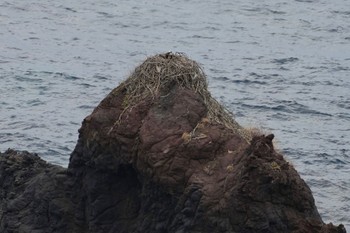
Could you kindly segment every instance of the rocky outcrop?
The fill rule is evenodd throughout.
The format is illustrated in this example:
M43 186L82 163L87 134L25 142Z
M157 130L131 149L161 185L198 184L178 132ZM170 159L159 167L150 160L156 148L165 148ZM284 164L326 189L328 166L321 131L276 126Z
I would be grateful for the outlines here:
M9 150L4 153L0 153L0 232L5 233L72 232L80 232L77 228L74 218L75 206L71 201L72 188L70 180L66 173L66 169L46 163L35 154L31 154L27 152L18 152L13 150Z
M342 225L338 226L323 223L315 205L311 191L295 170L273 147L273 135L251 134L232 120L228 120L226 113L205 91L193 88L193 82L188 85L187 81L195 79L202 74L200 68L193 69L195 63L185 57L172 54L155 56L136 69L137 77L141 77L140 73L153 74L159 80L170 75L162 73L171 71L175 78L159 82L154 86L144 83L150 91L147 95L145 89L140 92L135 91L137 80L131 78L112 91L83 122L76 147L71 155L68 170L48 164L35 155L24 152L8 151L0 155L0 232L80 232L84 233L115 232L125 233L148 232L156 233L171 232L197 233L228 232L246 233L261 232L290 232L341 233L346 232ZM168 68L175 60L183 66L189 64L192 70L180 73ZM143 69L145 64L153 64Z

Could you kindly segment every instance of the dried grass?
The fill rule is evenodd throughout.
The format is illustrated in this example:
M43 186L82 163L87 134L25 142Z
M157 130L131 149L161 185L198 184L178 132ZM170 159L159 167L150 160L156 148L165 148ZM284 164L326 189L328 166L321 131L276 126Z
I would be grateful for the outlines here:
M149 97L156 98L160 93L163 87L176 84L181 87L192 90L201 96L208 110L207 118L211 121L224 125L240 135L249 142L251 138L251 135L233 119L232 114L225 108L221 105L213 98L208 90L208 86L206 76L200 65L196 62L190 59L184 53L170 53L160 54L148 58L139 66L135 70L120 86L121 88L126 89L126 94L123 102L124 110L131 108L144 99Z

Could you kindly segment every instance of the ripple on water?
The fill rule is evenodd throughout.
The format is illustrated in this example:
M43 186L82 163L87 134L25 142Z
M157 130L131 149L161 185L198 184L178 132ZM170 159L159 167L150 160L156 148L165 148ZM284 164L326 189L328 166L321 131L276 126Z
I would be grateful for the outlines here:
M295 57L288 57L290 58L286 58L274 59L273 58L272 63L277 63L275 64L283 65L285 64L294 62L299 61L299 59Z
M78 136L77 132L82 121L108 92L127 76L134 66L150 55L170 50L184 52L202 64L208 76L210 92L229 108L243 125L262 126L275 133L279 147L311 187L324 221L343 222L350 228L349 207L350 186L348 182L350 151L348 140L350 136L349 56L348 52L350 6L348 0L321 1L311 0L277 1L178 1L176 6L168 0L151 3L126 1L72 1L68 3L29 0L23 1L13 0L0 2L1 22L7 27L0 27L0 151L10 147L38 152L44 158L50 162L66 166Z

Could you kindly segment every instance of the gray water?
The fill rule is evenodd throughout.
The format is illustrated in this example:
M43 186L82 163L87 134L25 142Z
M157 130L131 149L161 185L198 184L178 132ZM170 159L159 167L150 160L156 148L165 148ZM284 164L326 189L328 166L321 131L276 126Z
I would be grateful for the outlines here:
M195 1L179 0L133 1L87 0L68 1L0 0L0 151L5 151L9 147L38 153L44 160L67 167L70 152L74 149L81 122L108 93L132 72L133 68L147 57L161 52L174 51L182 52L202 64L208 76L210 92L233 112L238 122L247 127L260 127L275 134L277 147L296 168L312 189L319 211L326 222L343 223L350 229L350 144L350 2L346 0L297 0L283 1L263 0L259 1L247 0Z

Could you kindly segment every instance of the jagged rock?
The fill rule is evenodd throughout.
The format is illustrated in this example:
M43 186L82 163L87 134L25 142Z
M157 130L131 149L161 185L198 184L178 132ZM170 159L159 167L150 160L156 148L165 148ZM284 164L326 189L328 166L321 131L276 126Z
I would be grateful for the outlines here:
M273 146L273 135L253 135L238 125L225 110L211 97L206 88L205 76L197 64L182 55L166 54L150 58L136 69L135 73L107 96L84 121L79 133L79 140L71 156L68 170L48 164L35 155L24 152L20 153L10 150L0 155L0 232L72 232L93 233L106 232L135 233L148 232L161 233L165 232L174 233L186 232L195 233L235 232L240 233L267 232L289 232L342 233L346 231L342 224L337 227L323 222L318 212L310 189L294 169Z

